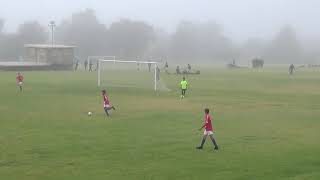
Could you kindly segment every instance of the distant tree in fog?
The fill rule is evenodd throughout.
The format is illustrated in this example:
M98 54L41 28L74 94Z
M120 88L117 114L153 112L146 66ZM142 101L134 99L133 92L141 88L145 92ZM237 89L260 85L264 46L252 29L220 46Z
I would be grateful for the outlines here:
M320 39L314 38L314 39L307 41L304 44L304 49L305 55L304 60L305 58L305 63L312 64L320 64Z
M125 19L119 20L112 23L108 27L99 21L94 11L90 9L74 13L71 18L63 20L55 29L55 41L58 43L77 46L75 54L83 60L91 55L114 55L120 58L127 59L137 59L135 58L169 61L175 61L183 63L204 62L220 62L229 63L233 61L239 62L244 61L249 63L254 57L263 58L266 63L284 63L319 62L319 49L317 45L312 45L320 42L307 45L301 44L293 28L289 26L283 27L279 33L270 41L258 39L250 39L240 46L235 46L231 39L224 34L223 27L214 21L202 22L183 21L177 25L176 29L173 33L169 33L154 27L144 22ZM29 43L44 43L48 42L49 32L49 28L47 24L41 25L35 21L26 22L20 25L15 33L8 33L3 30L5 21L0 18L0 60L17 60L23 53L23 45Z
M92 55L106 55L106 38L107 30L104 24L100 23L97 18L94 11L88 8L87 10L76 13L73 14L71 20L64 20L61 24L57 26L56 31L57 42L69 45L73 45L77 46L77 50L78 54L83 58Z
M20 45L37 43L37 44L41 44L46 43L46 42L48 39L48 33L46 29L37 22L35 21L29 21L31 22L26 22L22 24L18 27L17 36L17 41L18 41Z
M255 38L250 38L240 47L239 52L240 50L239 58L246 62L251 62L252 59L257 58L263 58L264 54L266 49L267 43L261 39Z
M146 53L146 57L150 58L154 60L159 60L164 61L168 60L169 57L171 37L170 34L165 31L161 29L156 29L155 32L155 36L154 41L150 44L149 48Z
M221 26L213 21L210 21L206 23L200 23L186 22L186 21L179 24L176 31L172 37L171 47L171 51L172 59L175 59L179 61L210 61L221 60L233 57L235 52L231 40L224 36Z
M22 55L21 49L19 46L21 45L17 39L17 35L12 33L13 34L2 34L0 38L0 60L3 61L14 61L18 59L19 55Z
M109 29L108 34L108 39L107 39L109 46L110 51L114 53L117 56L128 58L144 57L148 51L148 50L155 38L155 33L153 27L143 22L124 19L117 22L112 23Z
M88 9L77 13L73 13L71 20L64 20L57 28L57 40L62 43L76 45L77 47L77 54L83 59L91 55L114 55L126 58L135 58L138 56L143 56L147 51L154 37L153 27L143 22L127 20L122 20L112 23L108 29L104 24L100 23L96 16L94 10Z
M0 19L0 33L4 32L3 31L4 25L4 20L2 19Z
M198 55L197 52L197 27L191 22L181 22L178 26L175 33L173 35L171 41L171 59L177 60L178 61L189 60L193 59Z
M269 46L267 48L265 54L265 58L266 62L271 63L301 63L303 60L303 49L300 43L294 30L291 26L285 26L285 27L281 29L281 30L271 42Z
M0 59L7 60L14 60L12 61L18 60L19 56L23 56L23 50L24 44L39 43L44 43L46 42L48 38L48 34L45 28L35 21L31 21L23 23L19 26L17 32L15 33L1 33L0 38ZM0 21L0 25L1 27L1 23ZM2 22L2 26L3 28L3 24Z

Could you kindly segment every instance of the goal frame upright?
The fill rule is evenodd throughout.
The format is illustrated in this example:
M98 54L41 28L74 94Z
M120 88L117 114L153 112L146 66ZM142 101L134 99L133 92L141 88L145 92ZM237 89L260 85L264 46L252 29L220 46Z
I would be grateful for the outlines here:
M114 64L117 63L127 63L144 64L150 64L154 66L154 91L157 91L157 78L158 74L157 70L158 66L158 62L144 61L131 61L119 60L113 59L111 60L99 59L98 62L97 80L97 84L99 88L101 85L101 63L104 62L113 62Z

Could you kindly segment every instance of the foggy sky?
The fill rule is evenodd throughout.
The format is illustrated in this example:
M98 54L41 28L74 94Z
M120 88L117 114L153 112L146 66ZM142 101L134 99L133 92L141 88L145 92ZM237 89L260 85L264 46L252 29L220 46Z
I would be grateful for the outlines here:
M169 31L174 31L175 27L179 21L184 20L201 21L214 20L223 26L226 34L236 40L244 40L248 38L262 38L266 39L277 33L282 26L287 25L292 25L297 31L299 36L307 39L320 38L320 22L317 17L320 17L320 0L0 0L0 18L5 19L5 31L14 31L19 23L29 20L37 20L44 25L51 20L56 20L58 24L62 19L70 18L72 13L89 8L94 9L101 23L109 24L113 21L123 18L129 18L135 20L143 20L157 27L161 27Z

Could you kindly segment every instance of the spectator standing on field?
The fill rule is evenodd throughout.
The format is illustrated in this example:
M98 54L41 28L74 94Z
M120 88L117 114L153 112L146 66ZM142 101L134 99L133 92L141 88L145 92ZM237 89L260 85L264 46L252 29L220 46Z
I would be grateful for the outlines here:
M178 65L176 68L176 74L180 74L181 72L180 71L180 67Z
M189 63L187 67L188 69L188 73L192 72L191 71L191 65Z
M168 69L169 65L168 67L168 64L166 60L165 66L164 69L165 67L165 71L168 75L169 74Z
M84 62L85 72L87 70L88 62L88 60L85 60Z
M158 82L160 79L160 69L157 65L156 70L156 78Z
M97 71L99 67L99 60L97 60L96 65L95 71Z
M137 62L137 71L140 71L140 62Z
M149 59L148 61L148 70L150 73L151 69L151 64Z
M92 71L93 64L92 61L90 61L89 66L89 72L93 72Z
M79 60L76 60L75 65L75 71L79 70L78 69L79 64Z
M294 65L292 63L289 67L289 74L292 75L295 69Z

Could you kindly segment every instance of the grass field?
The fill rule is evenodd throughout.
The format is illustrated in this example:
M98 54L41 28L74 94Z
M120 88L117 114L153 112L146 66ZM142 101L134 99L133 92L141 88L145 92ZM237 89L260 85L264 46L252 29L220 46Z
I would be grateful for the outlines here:
M99 180L103 179L144 180L189 180L193 179L254 180L258 179L273 180L281 179L300 180L320 180L320 71L300 71L289 78L286 69L266 69L262 71L244 70L203 69L201 75L188 77L191 86L186 99L180 101L176 86L182 76L163 75L163 80L172 91L156 93L149 89L126 88L108 88L112 103L117 107L111 118L106 118L101 106L100 90L96 85L96 74L84 72L24 72L26 81L24 92L20 93L15 85L15 72L0 72L0 180L7 180ZM207 141L204 150L200 151L194 148L200 143L202 132L196 131L202 124L203 111L205 107L214 108L214 112L217 142L220 146L219 152L214 152L211 142ZM93 116L87 117L87 111L93 111Z

